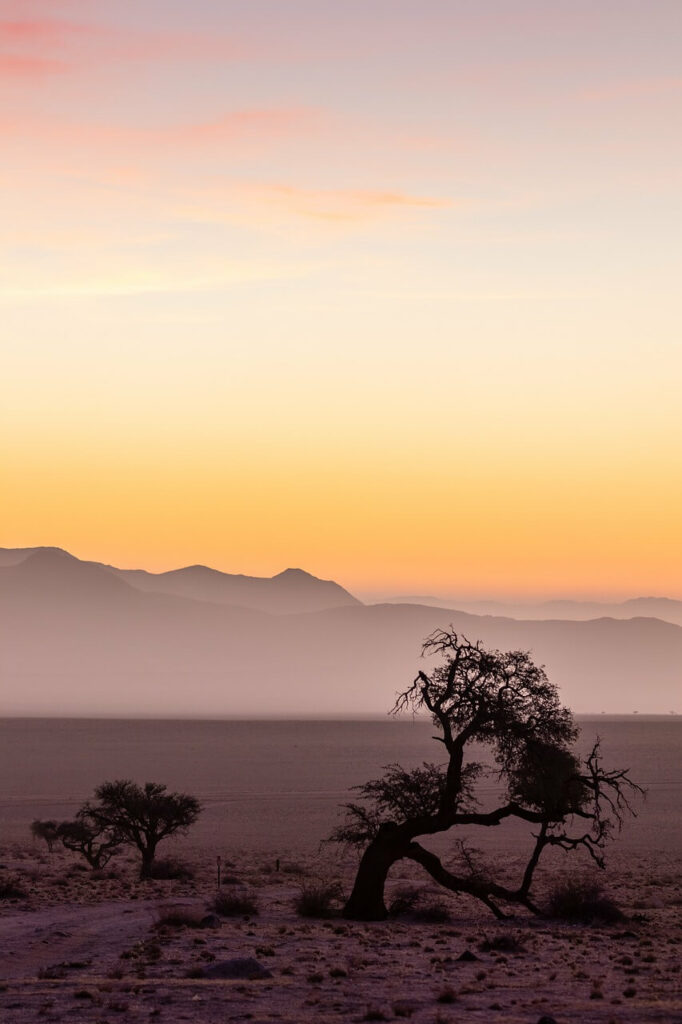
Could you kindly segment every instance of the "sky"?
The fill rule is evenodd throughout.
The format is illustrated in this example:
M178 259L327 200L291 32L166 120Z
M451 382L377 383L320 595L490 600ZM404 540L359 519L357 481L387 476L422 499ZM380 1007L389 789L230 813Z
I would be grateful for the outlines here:
M266 577L295 565L363 594L371 592L526 597L682 595L682 343L680 335L682 3L671 0L275 0L0 0L0 347L0 545L59 545L81 557L157 571L192 563Z

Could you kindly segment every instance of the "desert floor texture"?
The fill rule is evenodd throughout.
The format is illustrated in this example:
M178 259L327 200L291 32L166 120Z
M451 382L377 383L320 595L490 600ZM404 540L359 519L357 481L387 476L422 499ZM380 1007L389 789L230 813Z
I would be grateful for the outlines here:
M471 900L459 899L433 887L408 864L393 871L388 897L420 890L414 910L381 923L346 922L337 914L326 919L300 917L294 904L302 890L338 880L347 891L353 876L353 859L338 860L327 854L306 859L272 859L237 853L224 857L221 893L254 899L258 912L217 917L209 912L217 890L215 860L183 842L176 849L194 869L194 879L138 882L134 857L123 855L95 875L75 856L30 845L0 849L0 880L10 879L28 895L0 899L0 1020L5 1024L50 1021L114 1024L118 1021L213 1022L317 1022L410 1020L416 1024L446 1024L464 1021L504 1024L629 1024L682 1022L682 866L674 856L612 854L605 880L607 893L624 912L625 919L611 924L578 925L521 913L501 923ZM253 978L254 964L246 966L247 978L205 978L202 972L235 958L256 961L270 976ZM586 866L571 856L546 868L540 880L540 897L560 875L584 873Z

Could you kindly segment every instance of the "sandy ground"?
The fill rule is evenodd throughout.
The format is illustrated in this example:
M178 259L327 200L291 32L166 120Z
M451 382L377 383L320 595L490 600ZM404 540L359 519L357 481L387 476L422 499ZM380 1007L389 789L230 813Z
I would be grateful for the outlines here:
M233 854L224 869L228 879L222 892L251 892L258 904L257 914L220 918L219 927L191 927L205 915L217 888L214 870L198 850L182 849L195 868L194 880L138 883L133 858L119 857L102 876L94 876L73 856L60 850L49 855L37 847L0 849L0 880L12 877L29 895L0 900L0 1020L9 1024L50 1021L102 1024L118 1021L265 1022L325 1022L411 1019L418 1024L455 1024L460 1021L535 1024L546 1016L561 1024L639 1024L645 1022L682 1023L682 865L666 855L613 858L606 878L609 893L627 916L617 924L582 926L524 915L499 923L474 902L426 888L422 900L450 911L450 919L439 923L407 916L373 924L300 918L293 904L302 887L337 877L348 889L354 864L337 860L282 861L278 872L272 860ZM253 957L273 974L266 980L210 980L195 976L205 967L234 957ZM391 889L427 884L410 866L392 874ZM189 923L166 925L162 919L175 907ZM552 865L541 878L545 887L552 885L559 867ZM581 872L576 857L564 862L561 871ZM458 959L467 950L473 959Z

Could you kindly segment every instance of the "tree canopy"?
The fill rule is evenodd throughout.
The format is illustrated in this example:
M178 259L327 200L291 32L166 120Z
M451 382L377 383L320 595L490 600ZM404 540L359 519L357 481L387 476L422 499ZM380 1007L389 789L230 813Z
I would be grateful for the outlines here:
M186 832L199 816L201 805L195 797L180 793L168 792L166 785L148 782L141 786L129 780L117 780L103 783L94 791L97 802L84 804L83 812L92 823L109 830L127 844L136 847L141 855L141 874L143 878L150 876L158 843L174 834Z

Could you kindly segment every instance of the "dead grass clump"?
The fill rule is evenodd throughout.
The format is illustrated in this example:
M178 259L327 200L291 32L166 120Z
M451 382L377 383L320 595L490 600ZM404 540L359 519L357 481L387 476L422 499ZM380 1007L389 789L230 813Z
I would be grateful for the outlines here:
M567 879L555 885L549 893L548 908L550 916L572 922L587 924L595 922L606 924L622 922L625 916L612 900L604 896L600 883L587 879Z
M423 890L410 886L401 886L393 890L392 898L388 907L388 915L391 917L396 917L412 913L414 912L422 896Z
M302 865L295 862L283 863L281 866L281 872L284 874L298 876L303 876L307 874L306 868Z
M439 901L427 890L410 886L397 887L393 892L393 897L388 908L388 916L393 917L406 916L417 922L433 924L447 923L451 917L450 911L446 905Z
M479 945L479 950L483 952L498 952L515 954L519 954L525 952L525 946L519 935L510 933L502 932L494 936L485 938Z
M193 870L186 864L174 858L162 858L154 861L151 867L149 877L155 880L191 880L194 876Z
M321 882L302 886L294 902L296 913L302 917L324 919L332 917L337 912L335 903L343 898L342 888L340 882Z
M451 914L449 908L444 904L433 900L418 905L413 913L413 919L419 922L433 924L440 924L449 922L451 918Z
M114 869L93 869L89 875L89 879L94 882L113 881L120 881L120 874Z
M28 898L28 893L25 888L21 885L17 879L9 877L0 880L0 900L19 899L23 899Z
M254 894L246 890L240 892L221 892L217 894L211 904L211 909L217 914L224 917L247 916L258 914L258 903Z
M158 909L155 925L157 929L165 926L176 928L200 928L204 915L195 909L181 906L171 906Z

